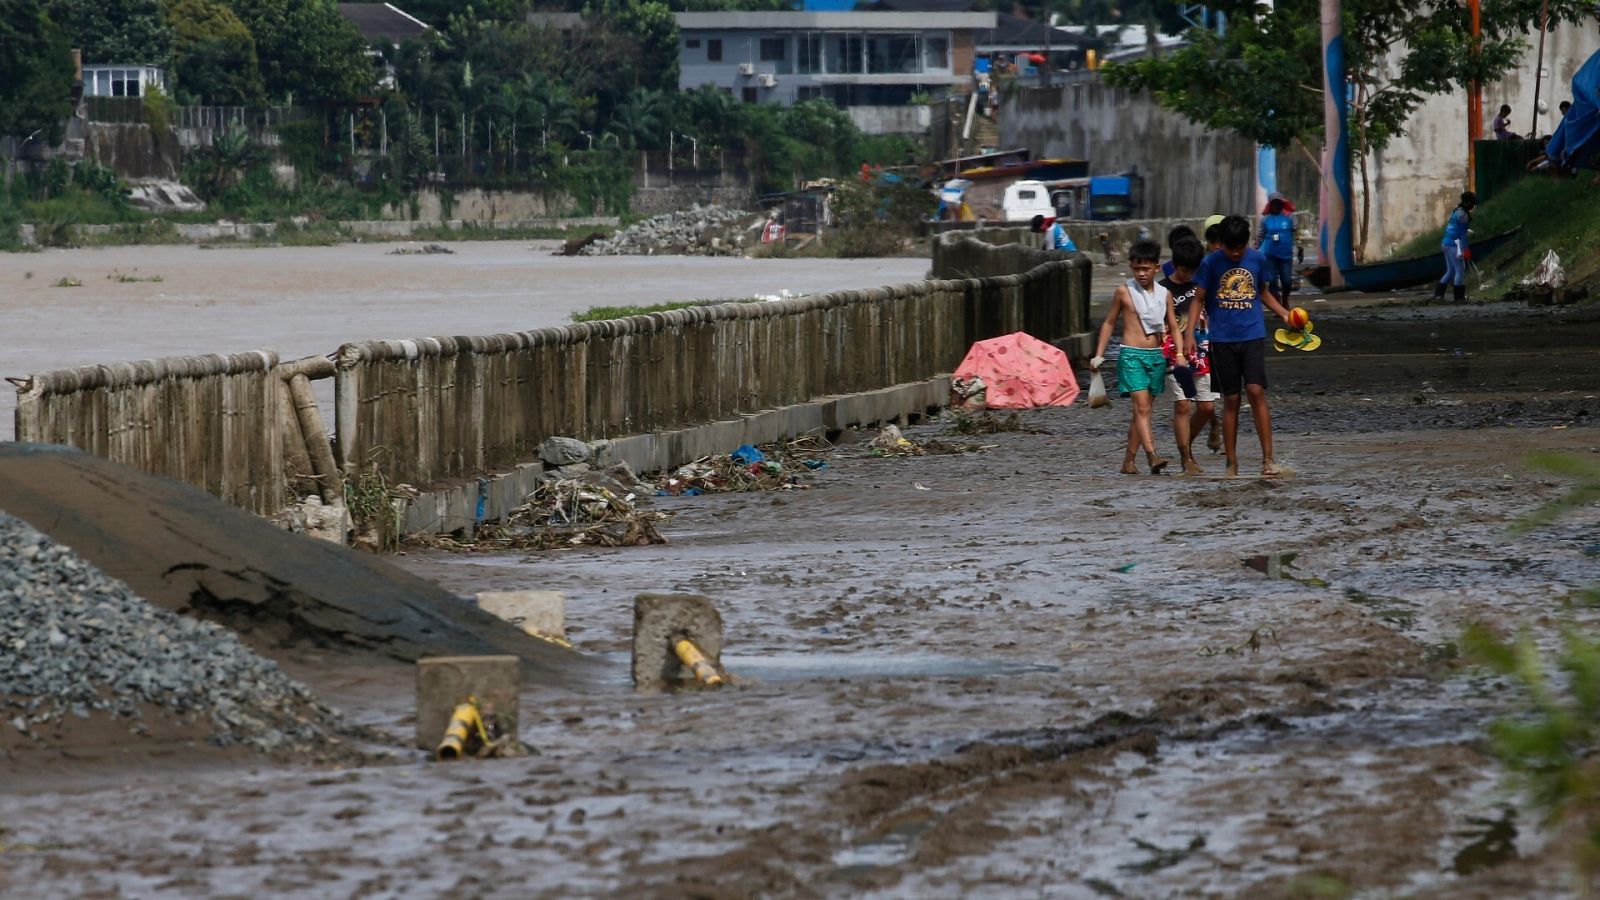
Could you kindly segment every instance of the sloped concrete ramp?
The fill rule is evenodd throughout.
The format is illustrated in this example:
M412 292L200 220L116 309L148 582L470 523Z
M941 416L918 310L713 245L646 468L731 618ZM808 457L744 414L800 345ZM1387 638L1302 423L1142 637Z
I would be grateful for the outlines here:
M597 677L600 663L575 652L531 637L454 594L368 554L282 530L189 485L141 472L64 446L0 442L0 507L68 546L108 574L127 583L147 601L176 612L218 622L237 631L249 646L268 657L287 648L311 647L411 661L427 655L512 654L522 657L525 681L575 688Z

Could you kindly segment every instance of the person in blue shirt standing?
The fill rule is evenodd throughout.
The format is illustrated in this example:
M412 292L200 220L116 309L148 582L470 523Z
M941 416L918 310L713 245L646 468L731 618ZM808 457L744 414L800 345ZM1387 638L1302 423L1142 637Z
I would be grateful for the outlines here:
M1478 202L1474 191L1465 191L1460 196L1460 203L1452 212L1444 228L1441 247L1446 265L1444 274L1435 286L1434 299L1442 301L1446 284L1451 285L1454 299L1457 303L1465 301L1465 269L1471 258L1469 228L1472 219L1471 212Z
M1272 477L1282 473L1274 460L1270 413L1266 396L1267 380L1265 366L1266 331L1262 307L1269 309L1287 324L1288 312L1267 284L1269 265L1265 254L1248 246L1251 235L1250 223L1241 216L1229 215L1216 227L1223 247L1205 256L1194 279L1198 287L1193 302L1203 304L1209 328L1212 390L1223 395L1223 442L1228 476L1238 475L1237 432L1242 393L1248 394L1263 456L1262 476ZM1195 329L1200 317L1191 315L1185 324L1184 345L1190 356L1196 351Z
M1295 228L1292 216L1293 208L1284 196L1275 192L1270 197L1257 234L1256 246L1267 258L1269 264L1268 285L1283 305L1287 306L1292 289L1293 263L1295 252Z

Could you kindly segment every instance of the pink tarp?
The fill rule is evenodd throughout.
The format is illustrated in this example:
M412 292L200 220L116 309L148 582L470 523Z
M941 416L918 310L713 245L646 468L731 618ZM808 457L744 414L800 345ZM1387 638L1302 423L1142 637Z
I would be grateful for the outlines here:
M956 381L970 384L973 377L981 379L984 390L968 404L996 409L1015 409L1045 406L1069 406L1079 394L1077 379L1064 352L1023 332L1016 333L975 343L955 372Z

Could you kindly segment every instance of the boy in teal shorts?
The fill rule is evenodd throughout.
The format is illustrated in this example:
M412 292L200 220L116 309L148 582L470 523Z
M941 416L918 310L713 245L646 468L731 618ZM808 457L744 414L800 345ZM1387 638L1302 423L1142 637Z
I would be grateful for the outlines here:
M1137 474L1136 455L1141 447L1145 452L1151 474L1160 474L1170 462L1156 454L1150 419L1153 398L1163 393L1168 361L1161 350L1166 335L1179 335L1172 298L1166 288L1156 282L1162 247L1153 241L1141 240L1129 247L1129 262L1133 277L1115 290L1107 316L1101 328L1091 369L1100 369L1116 321L1121 320L1122 347L1118 361L1118 381L1121 395L1132 399L1133 411L1125 457L1120 471L1124 474ZM1177 364L1186 364L1182 342L1178 342Z

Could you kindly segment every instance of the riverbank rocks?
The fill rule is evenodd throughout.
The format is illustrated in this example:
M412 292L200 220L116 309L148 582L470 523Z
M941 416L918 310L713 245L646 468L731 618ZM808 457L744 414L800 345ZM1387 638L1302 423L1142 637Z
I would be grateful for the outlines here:
M325 758L342 755L340 735L354 733L339 714L322 705L306 687L283 674L275 663L246 650L234 633L217 624L186 618L149 604L121 582L111 578L21 520L0 511L0 728L8 732L0 746L25 747L48 743L71 719L121 722L129 733L159 738L166 732L204 738L217 747L244 746L274 754Z
M731 255L741 253L745 247L759 240L760 229L765 220L764 215L725 207L696 205L689 210L665 214L638 222L604 240L597 240L576 251L581 255Z

